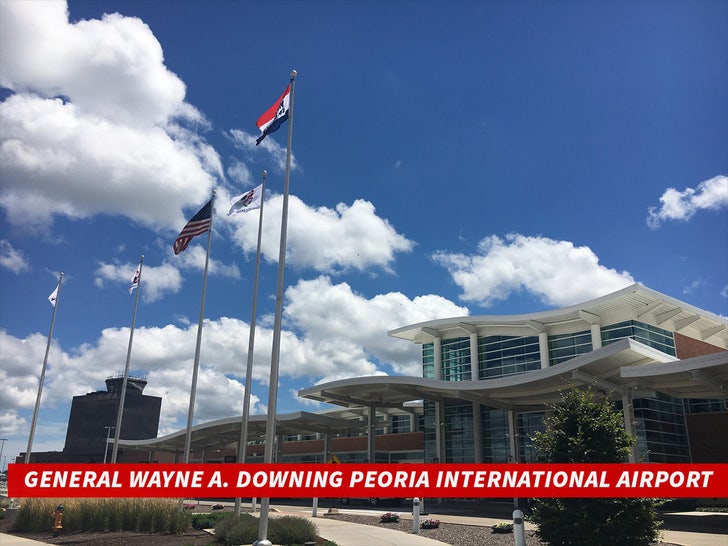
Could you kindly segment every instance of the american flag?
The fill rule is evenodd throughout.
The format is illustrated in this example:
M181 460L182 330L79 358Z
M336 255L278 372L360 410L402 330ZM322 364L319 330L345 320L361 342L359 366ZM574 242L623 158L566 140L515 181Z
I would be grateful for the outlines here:
M181 231L174 243L173 248L176 255L180 253L186 249L193 237L197 236L210 230L212 211L212 198L198 213L194 215Z

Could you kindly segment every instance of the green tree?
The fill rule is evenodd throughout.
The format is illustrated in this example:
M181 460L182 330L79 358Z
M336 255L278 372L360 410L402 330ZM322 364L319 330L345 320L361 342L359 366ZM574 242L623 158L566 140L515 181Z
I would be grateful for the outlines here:
M656 512L661 502L654 499L622 498L566 499L536 499L531 520L538 525L537 535L545 542L554 546L582 546L586 544L594 546L648 546L659 539L659 523ZM574 389L562 395L562 403L553 407L553 414L547 419L545 431L536 434L532 439L540 462L563 463L618 463L626 460L636 439L625 430L622 414L605 398L596 398L591 390Z

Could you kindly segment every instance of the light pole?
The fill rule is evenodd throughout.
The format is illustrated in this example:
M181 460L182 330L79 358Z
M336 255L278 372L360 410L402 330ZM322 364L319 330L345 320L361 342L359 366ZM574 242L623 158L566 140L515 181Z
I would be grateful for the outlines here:
M2 461L2 454L4 450L4 445L7 440L7 438L0 438L0 442L2 442L2 444L0 446L0 461ZM0 470L4 470L4 468L0 469Z
M104 465L107 461L108 446L110 435L110 431L115 429L115 427L111 426L106 426L103 428L107 429L106 443L105 447L104 460Z

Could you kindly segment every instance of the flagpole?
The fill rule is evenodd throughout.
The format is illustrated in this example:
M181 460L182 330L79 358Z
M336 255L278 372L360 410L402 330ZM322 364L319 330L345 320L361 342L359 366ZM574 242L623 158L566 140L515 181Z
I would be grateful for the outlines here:
M60 295L60 289L64 273L60 271L59 279L56 291L55 303L53 303L53 309L47 343L38 389L30 430L24 463L30 463L32 447L33 443L35 430L39 411L47 364L56 314L58 304Z
M200 311L198 323L197 335L190 395L185 441L184 454L184 463L188 463L191 443L191 430L194 413L194 407L199 367L200 353L205 302L207 277L208 273L210 252L212 233L212 224L214 212L214 206L215 190L213 190L210 214L210 220L204 272Z
M290 91L288 139L287 146L280 242L278 266L278 277L271 363L269 387L268 409L265 440L264 463L269 464L273 462L273 456L276 433L276 414L278 386L283 298L288 209L293 125L294 99L294 85L297 72L293 69L290 74ZM261 512L259 526L259 539L255 544L259 546L271 546L271 542L267 540L270 498L262 498L261 503Z
M120 436L126 392L128 380L134 332L139 296L141 289L141 278L144 255L141 255L138 274L136 292L129 338L128 347L123 378L121 391L119 398L119 406L117 411L117 415L113 448L112 452L111 463L113 464L117 462L118 447Z
M258 290L259 270L261 251L263 212L267 171L262 171L261 200L258 229L257 246L254 279L254 286L251 313L247 359L245 381L245 386L240 437L238 445L237 464L245 463L247 452L247 440L248 424L250 412L250 405L253 361L256 319L256 313ZM240 515L241 501L241 497L236 497L235 502L235 516Z

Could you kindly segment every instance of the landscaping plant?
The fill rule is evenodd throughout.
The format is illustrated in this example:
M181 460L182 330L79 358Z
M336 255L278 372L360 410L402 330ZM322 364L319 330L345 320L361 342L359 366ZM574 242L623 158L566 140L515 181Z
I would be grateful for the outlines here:
M627 498L549 498L535 500L531 520L538 525L537 534L544 543L556 546L614 546L649 546L659 539L657 510L662 502L655 499ZM590 390L574 389L562 396L562 403L553 407L553 414L546 422L546 431L535 434L533 440L540 462L561 463L624 463L637 439L625 430L623 416L607 398L597 399Z

